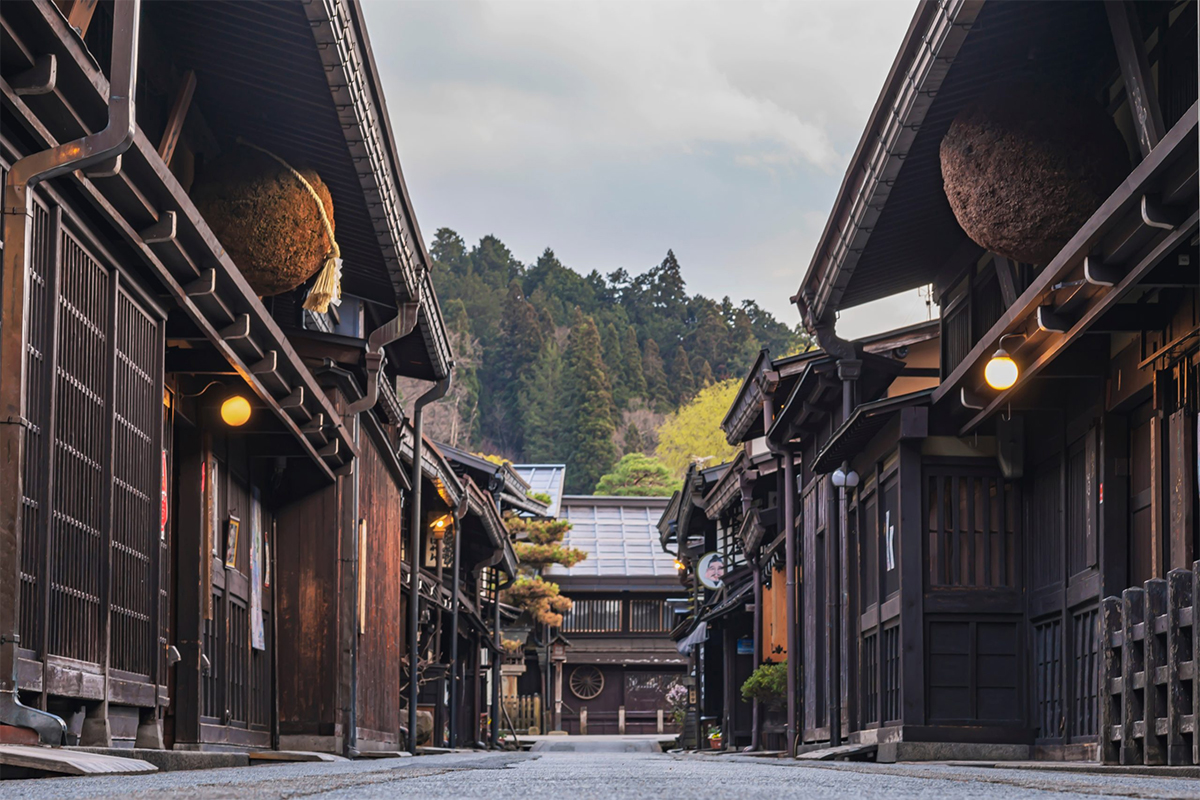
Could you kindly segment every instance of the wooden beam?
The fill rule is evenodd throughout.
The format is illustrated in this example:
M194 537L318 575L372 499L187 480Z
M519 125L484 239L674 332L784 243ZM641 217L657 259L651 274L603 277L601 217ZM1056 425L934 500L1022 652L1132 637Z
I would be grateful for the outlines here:
M69 25L76 30L81 38L85 36L99 0L55 0L57 6L66 18Z
M1141 31L1136 8L1132 2L1106 2L1105 5L1117 55L1129 100L1135 128L1143 157L1147 156L1165 135L1165 128L1154 82L1146 54L1145 41Z
M998 255L993 255L993 261L1005 309L1011 306L1016 302L1018 295L1015 279L1015 266L1008 258Z
M1029 379L1040 372L1061 352L1086 332L1099 317L1112 308L1123 295L1184 240L1192 235L1200 213L1194 211L1185 223L1160 241L1139 263L1132 267L1118 285L1112 290L1104 294L1082 314L1067 333L1052 337L1052 341L1033 361L1023 368L1021 377L1014 387L997 393L969 422L960 429L960 435L966 435L985 420L1016 393L1029 383Z
M184 123L193 98L196 82L195 72L189 69L184 75L174 103L169 114L165 130L158 148L158 154L169 167L182 132Z

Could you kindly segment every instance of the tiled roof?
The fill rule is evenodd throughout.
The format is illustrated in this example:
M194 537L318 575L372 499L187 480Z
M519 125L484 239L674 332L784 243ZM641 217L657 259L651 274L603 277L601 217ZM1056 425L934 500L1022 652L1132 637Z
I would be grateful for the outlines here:
M584 550L589 557L569 569L553 565L546 573L552 576L674 576L676 572L674 558L663 551L660 545L657 524L670 499L666 497L565 496L562 501L562 510L559 517L570 521L573 526L564 539L564 545Z
M538 494L547 494L552 498L547 517L558 517L560 512L560 506L563 496L565 472L565 464L531 464L519 465L513 464L513 470L529 485L531 493Z

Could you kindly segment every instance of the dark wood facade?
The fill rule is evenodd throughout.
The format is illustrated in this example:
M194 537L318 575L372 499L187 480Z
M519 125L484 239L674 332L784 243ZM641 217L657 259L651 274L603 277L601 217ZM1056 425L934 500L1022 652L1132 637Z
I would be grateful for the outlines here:
M422 246L385 122L377 120L377 78L360 17L342 4L236 4L223 8L185 2L144 7L134 44L140 64L130 136L118 163L73 172L36 185L26 265L5 257L5 280L22 271L27 303L6 304L2 329L22 355L24 378L15 431L25 456L6 476L20 475L20 513L6 505L3 540L21 545L0 605L16 622L1 646L15 665L13 697L65 719L69 742L100 745L218 749L270 748L289 736L329 737L325 748L347 753L352 744L396 750L400 732L400 653L405 641L400 541L407 488L398 451L402 410L389 388L397 373L430 380L445 378L451 361ZM300 316L292 298L257 298L188 196L194 173L240 135L320 171L334 196L346 273L342 314ZM77 4L37 2L4 5L0 169L6 178L20 159L104 128L117 46L112 4ZM388 358L373 408L349 408L373 383L366 352L368 335L394 317L412 321L406 335L383 346ZM249 398L251 419L238 428L221 420L220 403L234 393ZM242 47L242 33L259 26L260 50ZM383 222L366 210L367 192L386 206ZM5 356L5 397L21 383ZM260 57L296 68L264 72L252 63ZM34 81L51 58L55 81ZM257 126L268 107L275 122L270 131ZM338 346L320 351L320 336L336 336ZM325 69L334 37L342 54ZM250 71L260 76L251 91L241 78ZM361 150L378 156L363 172Z
M780 518L780 531L792 533L797 570L791 635L798 646L791 737L796 750L839 742L878 746L878 759L923 758L950 745L963 757L1103 758L1131 763L1193 763L1195 732L1187 707L1194 654L1188 651L1187 607L1198 540L1197 464L1200 274L1197 234L1196 8L1194 3L1010 4L989 2L926 4L918 10L795 301L820 350L791 359L759 358L722 426L746 450L732 468L753 477L752 457L798 458L791 519ZM937 146L963 105L1029 70L1029 57L1098 100L1112 115L1131 153L1128 175L1048 264L1018 264L982 250L959 228L943 194ZM837 310L928 284L940 310L931 352L918 362L911 330L848 343L833 331ZM984 380L984 366L998 349L1007 349L1020 368L1013 388L994 390Z

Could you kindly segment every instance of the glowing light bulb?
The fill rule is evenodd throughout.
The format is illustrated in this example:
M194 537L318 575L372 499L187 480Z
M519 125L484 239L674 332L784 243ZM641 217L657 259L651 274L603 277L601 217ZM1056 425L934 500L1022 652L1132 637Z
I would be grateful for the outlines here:
M1004 349L1000 347L985 366L985 380L990 387L997 390L1004 390L1013 386L1017 381L1019 374L1019 369L1016 363Z
M223 420L226 424L235 427L243 426L249 419L251 415L251 407L249 401L241 395L233 395L225 400L221 406L220 413Z

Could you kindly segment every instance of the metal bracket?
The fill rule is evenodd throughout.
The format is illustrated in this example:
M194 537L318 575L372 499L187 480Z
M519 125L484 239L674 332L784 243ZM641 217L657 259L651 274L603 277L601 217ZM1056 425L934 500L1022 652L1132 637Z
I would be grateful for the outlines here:
M965 387L960 389L960 400L964 408L975 410L982 410L986 404L984 400L976 394Z
M185 291L190 298L212 295L215 294L216 282L216 273L214 269L209 268L202 271L199 277L192 281L185 287Z
M1163 206L1159 197L1152 195L1143 195L1141 199L1141 215L1143 223L1148 226L1165 230L1173 230L1186 218L1187 214L1185 210Z
M55 54L44 54L36 58L33 66L10 80L10 85L18 96L40 95L52 93L56 89L57 71L57 60Z
M1097 256L1090 255L1085 258L1084 265L1084 273L1085 279L1089 284L1103 286L1113 286L1124 277L1125 272L1118 267L1106 264Z
M177 216L175 211L165 211L155 223L141 231L139 235L145 244L168 242L175 239L177 230Z
M112 158L99 162L89 167L84 168L83 172L85 177L91 179L115 177L119 174L122 166L122 158L120 154Z
M1044 332L1065 333L1072 327L1069 321L1065 319L1048 306L1039 306L1037 309L1037 325L1039 329Z
M234 340L245 339L249 337L250 329L250 319L249 314L243 313L231 324L220 331L219 336L224 340Z

